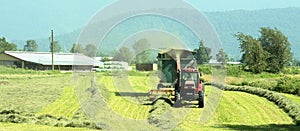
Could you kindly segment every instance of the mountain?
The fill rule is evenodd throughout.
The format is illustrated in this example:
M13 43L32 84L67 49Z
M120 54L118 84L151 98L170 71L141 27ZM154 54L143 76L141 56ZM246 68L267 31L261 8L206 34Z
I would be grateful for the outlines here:
M224 50L228 53L230 57L239 58L240 55L239 50L239 44L236 40L233 35L239 32L257 37L259 37L259 31L261 27L268 27L273 28L275 27L281 31L287 36L291 44L291 47L295 57L300 60L300 28L300 8L283 8L281 9L268 9L252 11L238 10L234 11L220 12L209 12L205 13L218 33L221 40L223 44Z
M288 38L292 45L291 46L295 58L300 60L300 36L300 8L283 8L279 9L268 9L251 11L241 10L218 12L203 12L214 27L219 36L219 37L222 42L223 47L229 56L229 58L240 59L241 54L240 53L239 44L234 36L235 33L241 32L257 37L259 36L259 31L261 27L268 27L273 28L275 27L284 33ZM113 49L117 48L118 43L119 43L131 33L135 31L148 29L151 28L155 28L164 29L177 35L178 35L187 42L190 42L193 48L196 48L198 39L191 35L190 31L182 26L175 22L169 21L165 19L161 19L154 17L141 17L138 19L134 19L127 21L122 25L113 30L114 34L108 34L106 41L107 45L105 48L112 51ZM59 42L62 47L63 51L68 52L72 46L73 43L76 43L78 37L81 31L82 30L78 29L73 32L62 35L55 36L55 40L59 41ZM49 51L49 41L48 37L43 39L38 39L39 49L41 51ZM26 40L20 41L12 41L18 44L18 48L22 48ZM148 22L151 21L151 24L142 24ZM186 15L194 15L192 14L183 14Z

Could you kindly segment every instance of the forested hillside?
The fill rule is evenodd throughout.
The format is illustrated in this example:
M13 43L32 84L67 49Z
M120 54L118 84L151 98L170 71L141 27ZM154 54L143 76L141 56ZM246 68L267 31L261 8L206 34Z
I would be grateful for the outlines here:
M300 8L285 8L281 9L269 9L253 11L246 11L242 10L222 12L211 12L205 13L217 31L222 42L226 52L228 52L229 56L235 58L239 57L239 47L238 43L233 35L238 32L242 32L245 34L249 34L258 37L259 33L260 27L269 27L271 28L276 27L286 35L291 43L292 51L294 52L294 56L298 59L300 59L300 51L299 53L300 45L300 24L299 26L300 18Z
M242 33L258 37L260 28L263 27L268 27L273 28L275 27L284 33L288 38L291 43L292 50L295 58L299 60L300 52L296 50L300 49L300 14L300 8L284 8L280 9L268 9L252 11L238 10L234 11L216 12L204 12L204 13L215 28L222 42L223 46L225 50L229 56L229 58L240 59L240 53L239 44L234 35L239 32L244 32ZM62 48L62 50L68 52L72 46L73 43L75 43L81 30L77 30L68 34L66 34L57 36L54 38L58 41ZM42 38L36 40L39 45L39 51L49 51L49 38ZM128 24L135 27L124 26L128 29L133 30L152 28L148 25L142 25ZM164 20L158 20L152 19L152 23L157 24L161 28L167 29L170 24L159 24ZM121 32L114 35L113 39L109 39L106 41L114 41L114 43L118 43L116 36L121 38L128 34ZM176 23L172 23L174 24L172 31L176 30L182 32L187 32L188 29L184 29L180 26L176 26ZM12 41L17 44L19 49L22 49L24 44L26 40ZM196 41L194 36L185 36L190 33L186 33L184 37L188 42L192 42ZM149 18L141 18L132 22L140 22L145 21L149 22ZM112 50L118 46L113 45L108 50ZM198 43L189 43L196 48ZM124 29L119 29L119 31L126 30ZM175 28L178 27L178 29Z

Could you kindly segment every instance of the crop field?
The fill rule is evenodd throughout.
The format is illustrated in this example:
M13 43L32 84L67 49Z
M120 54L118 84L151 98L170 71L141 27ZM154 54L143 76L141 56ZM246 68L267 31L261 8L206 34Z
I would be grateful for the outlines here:
M130 73L124 76L115 76L108 73L96 73L94 81L91 82L91 75L80 75L80 78L74 79L72 74L54 73L25 73L22 74L8 73L0 75L0 81L7 81L9 84L0 85L0 131L13 130L92 130L100 129L107 130L127 129L130 130L162 130L166 129L179 130L297 130L299 128L288 114L274 103L265 98L255 95L243 92L233 91L222 91L215 87L206 85L206 108L197 108L193 105L176 108L170 106L166 100L158 100L154 102L147 100L147 92L154 87L158 80L151 76L151 72L141 72ZM300 96L281 93L285 96L300 105ZM221 96L219 103L216 99L216 109L212 109L213 107L210 102L215 101L213 94L217 92ZM99 107L100 109L89 110L89 107ZM96 115L92 117L89 111L93 111ZM99 101L97 95L105 102ZM100 126L90 123L93 121ZM209 119L203 121L205 117ZM92 106L96 100L95 106ZM209 74L206 78L210 78ZM77 85L84 85L82 87Z

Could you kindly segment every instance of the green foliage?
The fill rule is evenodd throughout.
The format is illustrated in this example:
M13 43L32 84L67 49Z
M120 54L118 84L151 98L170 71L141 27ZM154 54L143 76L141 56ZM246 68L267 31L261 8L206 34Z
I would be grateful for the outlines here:
M82 53L90 57L96 57L97 54L98 56L97 52L98 54L98 50L95 44L89 44L85 45L85 48L83 48L81 44L73 44L72 48L70 49L70 53Z
M260 73L264 71L269 71L275 73L281 72L284 68L286 65L290 64L292 57L292 55L290 45L291 45L286 36L282 33L277 28L273 29L269 28L261 28L260 32L261 36L257 39L256 39L249 35L244 35L243 33L239 33L235 35L240 43L241 52L243 52L242 61L245 65L244 69L249 70L256 73Z
M98 51L98 50L95 44L88 44L86 45L84 51L85 49L85 55L89 56L90 57L96 57L96 55Z
M286 93L299 95L300 90L299 85L300 85L300 81L299 76L291 76L289 75L299 74L299 68L297 67L291 67L285 68L284 72L283 70L284 75L280 74L276 74L267 72L263 72L259 74L254 74L250 72L246 72L239 69L238 70L238 66L227 66L227 76L231 76L244 79L241 81L236 81L238 80L230 81L228 84L239 86L245 86L243 85L250 86L274 91Z
M147 39L141 39L137 41L136 41L133 46L133 48L135 52L136 55L140 53L140 52L144 52L142 51L149 49L151 46Z
M44 75L49 74L47 75L59 74L59 71L41 71L26 69L17 68L13 67L0 66L0 70L1 74L33 74L31 75L38 74L46 74Z
M7 42L5 37L3 37L1 38L0 36L0 53L3 53L5 51L16 51L17 50L17 46L15 44Z
M261 37L259 39L263 49L267 52L268 52L269 56L266 61L268 64L268 70L275 73L282 71L285 66L291 61L292 57L290 46L291 45L286 36L280 31L276 28L275 29L267 28L261 28L260 33L261 33Z
M216 53L216 57L217 61L223 64L227 62L229 60L228 56L223 49L224 48L221 48L218 53L217 55Z
M113 60L117 61L121 61L126 62L130 65L131 61L132 61L133 55L129 48L125 47L121 47L115 54L113 58Z
M209 61L211 58L210 53L211 55L211 49L207 47L205 47L203 39L202 41L201 39L200 44L198 49L194 49L195 53L196 52L195 56L194 56L198 64L203 64L209 62Z
M151 48L151 46L147 39L142 39L138 40L138 41L134 43L133 47L135 56L135 63L138 64L151 63L155 62L157 54L157 52L153 50L149 49Z
M97 55L97 57L109 57L109 55L98 50Z
M266 58L267 54L263 49L259 41L249 35L244 35L243 33L239 33L235 35L237 38L237 39L241 44L240 43L241 52L243 52L242 58L241 61L245 64L243 68L246 70L250 70L252 72L256 73L260 73L264 71L266 67Z
M286 68L284 68L284 71L283 69L282 73L287 74L295 75L300 74L300 68L295 66L290 66Z
M227 66L226 70L227 71L226 74L228 76L240 77L239 76L247 74L248 73L244 71L240 68L242 68L241 65L227 65L226 68Z
M294 59L293 58L291 65L294 66L300 66L300 60Z
M53 52L61 52L61 47L58 42L59 41L54 41L53 44ZM52 50L52 44L50 44L50 53Z
M156 60L157 52L153 50L146 50L142 52L140 52L140 53L136 55L135 63L138 64L145 64L154 63Z
M23 50L25 51L34 52L38 50L38 45L36 41L34 40L27 40L26 43L26 45L24 45L24 49Z
M212 74L212 69L210 68L213 68L209 65L201 64L203 65L199 65L198 67L200 72L204 74L204 75L207 74Z
M294 94L300 96L300 81L299 77L292 77L284 76L282 77L278 80L278 82L276 88L273 90L280 92Z
M71 47L70 53L85 53L85 51L83 47L79 44L73 44L72 49Z

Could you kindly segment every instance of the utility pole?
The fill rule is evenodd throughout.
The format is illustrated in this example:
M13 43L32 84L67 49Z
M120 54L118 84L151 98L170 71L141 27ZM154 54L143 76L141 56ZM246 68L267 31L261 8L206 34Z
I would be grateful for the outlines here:
M52 71L54 71L54 43L53 34L53 30L51 30L51 46L52 60Z

